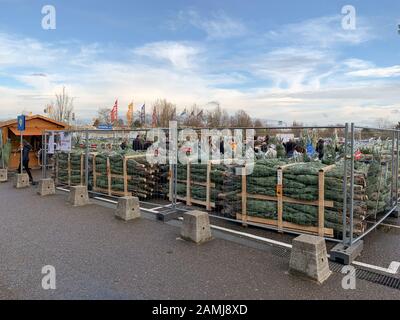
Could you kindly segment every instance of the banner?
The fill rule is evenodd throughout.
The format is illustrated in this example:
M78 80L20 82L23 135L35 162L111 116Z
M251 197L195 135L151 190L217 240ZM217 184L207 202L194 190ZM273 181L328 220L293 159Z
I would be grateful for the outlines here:
M48 148L47 153L50 154L54 154L55 149L55 145L54 132L50 132L49 135L48 145L47 150Z
M60 149L61 151L70 152L72 148L72 135L68 132L60 132Z
M128 105L127 120L127 124L130 128L132 126L133 122L133 102Z

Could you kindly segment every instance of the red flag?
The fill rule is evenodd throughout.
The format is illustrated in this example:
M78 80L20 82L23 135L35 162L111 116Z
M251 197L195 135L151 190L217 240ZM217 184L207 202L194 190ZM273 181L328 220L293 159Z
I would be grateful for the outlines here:
M111 112L111 122L113 123L118 120L118 100L116 100Z

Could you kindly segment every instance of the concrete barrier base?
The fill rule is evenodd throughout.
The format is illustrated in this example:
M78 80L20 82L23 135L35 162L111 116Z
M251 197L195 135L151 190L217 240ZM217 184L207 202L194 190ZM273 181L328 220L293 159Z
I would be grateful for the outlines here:
M293 240L290 261L290 273L302 276L315 281L321 284L330 277L331 272L329 268L326 246L324 238L310 235L301 235Z
M190 211L183 214L183 223L181 229L181 237L186 240L192 241L199 244L208 241L212 239L211 231L210 227L209 216L207 212L197 211Z
M29 187L29 178L28 174L24 173L20 174L16 174L14 180L14 187L18 189Z
M38 192L37 193L41 196L53 195L57 192L55 192L55 187L54 180L50 178L46 178L48 179L41 179L39 182Z
M6 169L0 169L0 182L7 182L8 180L8 170Z
M118 203L117 208L115 214L116 217L125 221L129 221L135 219L140 218L141 215L140 210L139 204L139 200L137 197L129 196L125 196L127 197L122 197L118 199Z
M361 253L363 249L363 240L361 240L351 245L353 246L345 246L341 243L337 244L330 252L330 260L346 265L348 265L352 263Z
M73 186L70 188L70 192L68 201L74 206L82 206L86 205L90 203L88 193L87 187L85 186Z

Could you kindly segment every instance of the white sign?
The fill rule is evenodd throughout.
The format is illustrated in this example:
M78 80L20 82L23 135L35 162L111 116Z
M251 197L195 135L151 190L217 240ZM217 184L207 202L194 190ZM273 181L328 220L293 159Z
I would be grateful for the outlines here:
M70 152L72 148L72 135L68 132L60 132L60 149L61 151Z
M50 154L54 154L55 146L54 136L54 132L50 132L49 135L48 148L47 153Z

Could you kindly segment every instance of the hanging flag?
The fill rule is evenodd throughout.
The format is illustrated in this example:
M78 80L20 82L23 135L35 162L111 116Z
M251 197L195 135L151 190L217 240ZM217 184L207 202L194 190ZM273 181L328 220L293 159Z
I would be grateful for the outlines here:
M111 112L111 122L113 123L117 121L118 119L118 99L116 100Z
M153 107L152 122L152 126L154 129L157 125L158 121L157 116L156 107Z
M127 123L129 127L131 127L133 123L133 113L134 115L133 111L134 105L133 107L133 102L131 102L128 106L127 119Z

